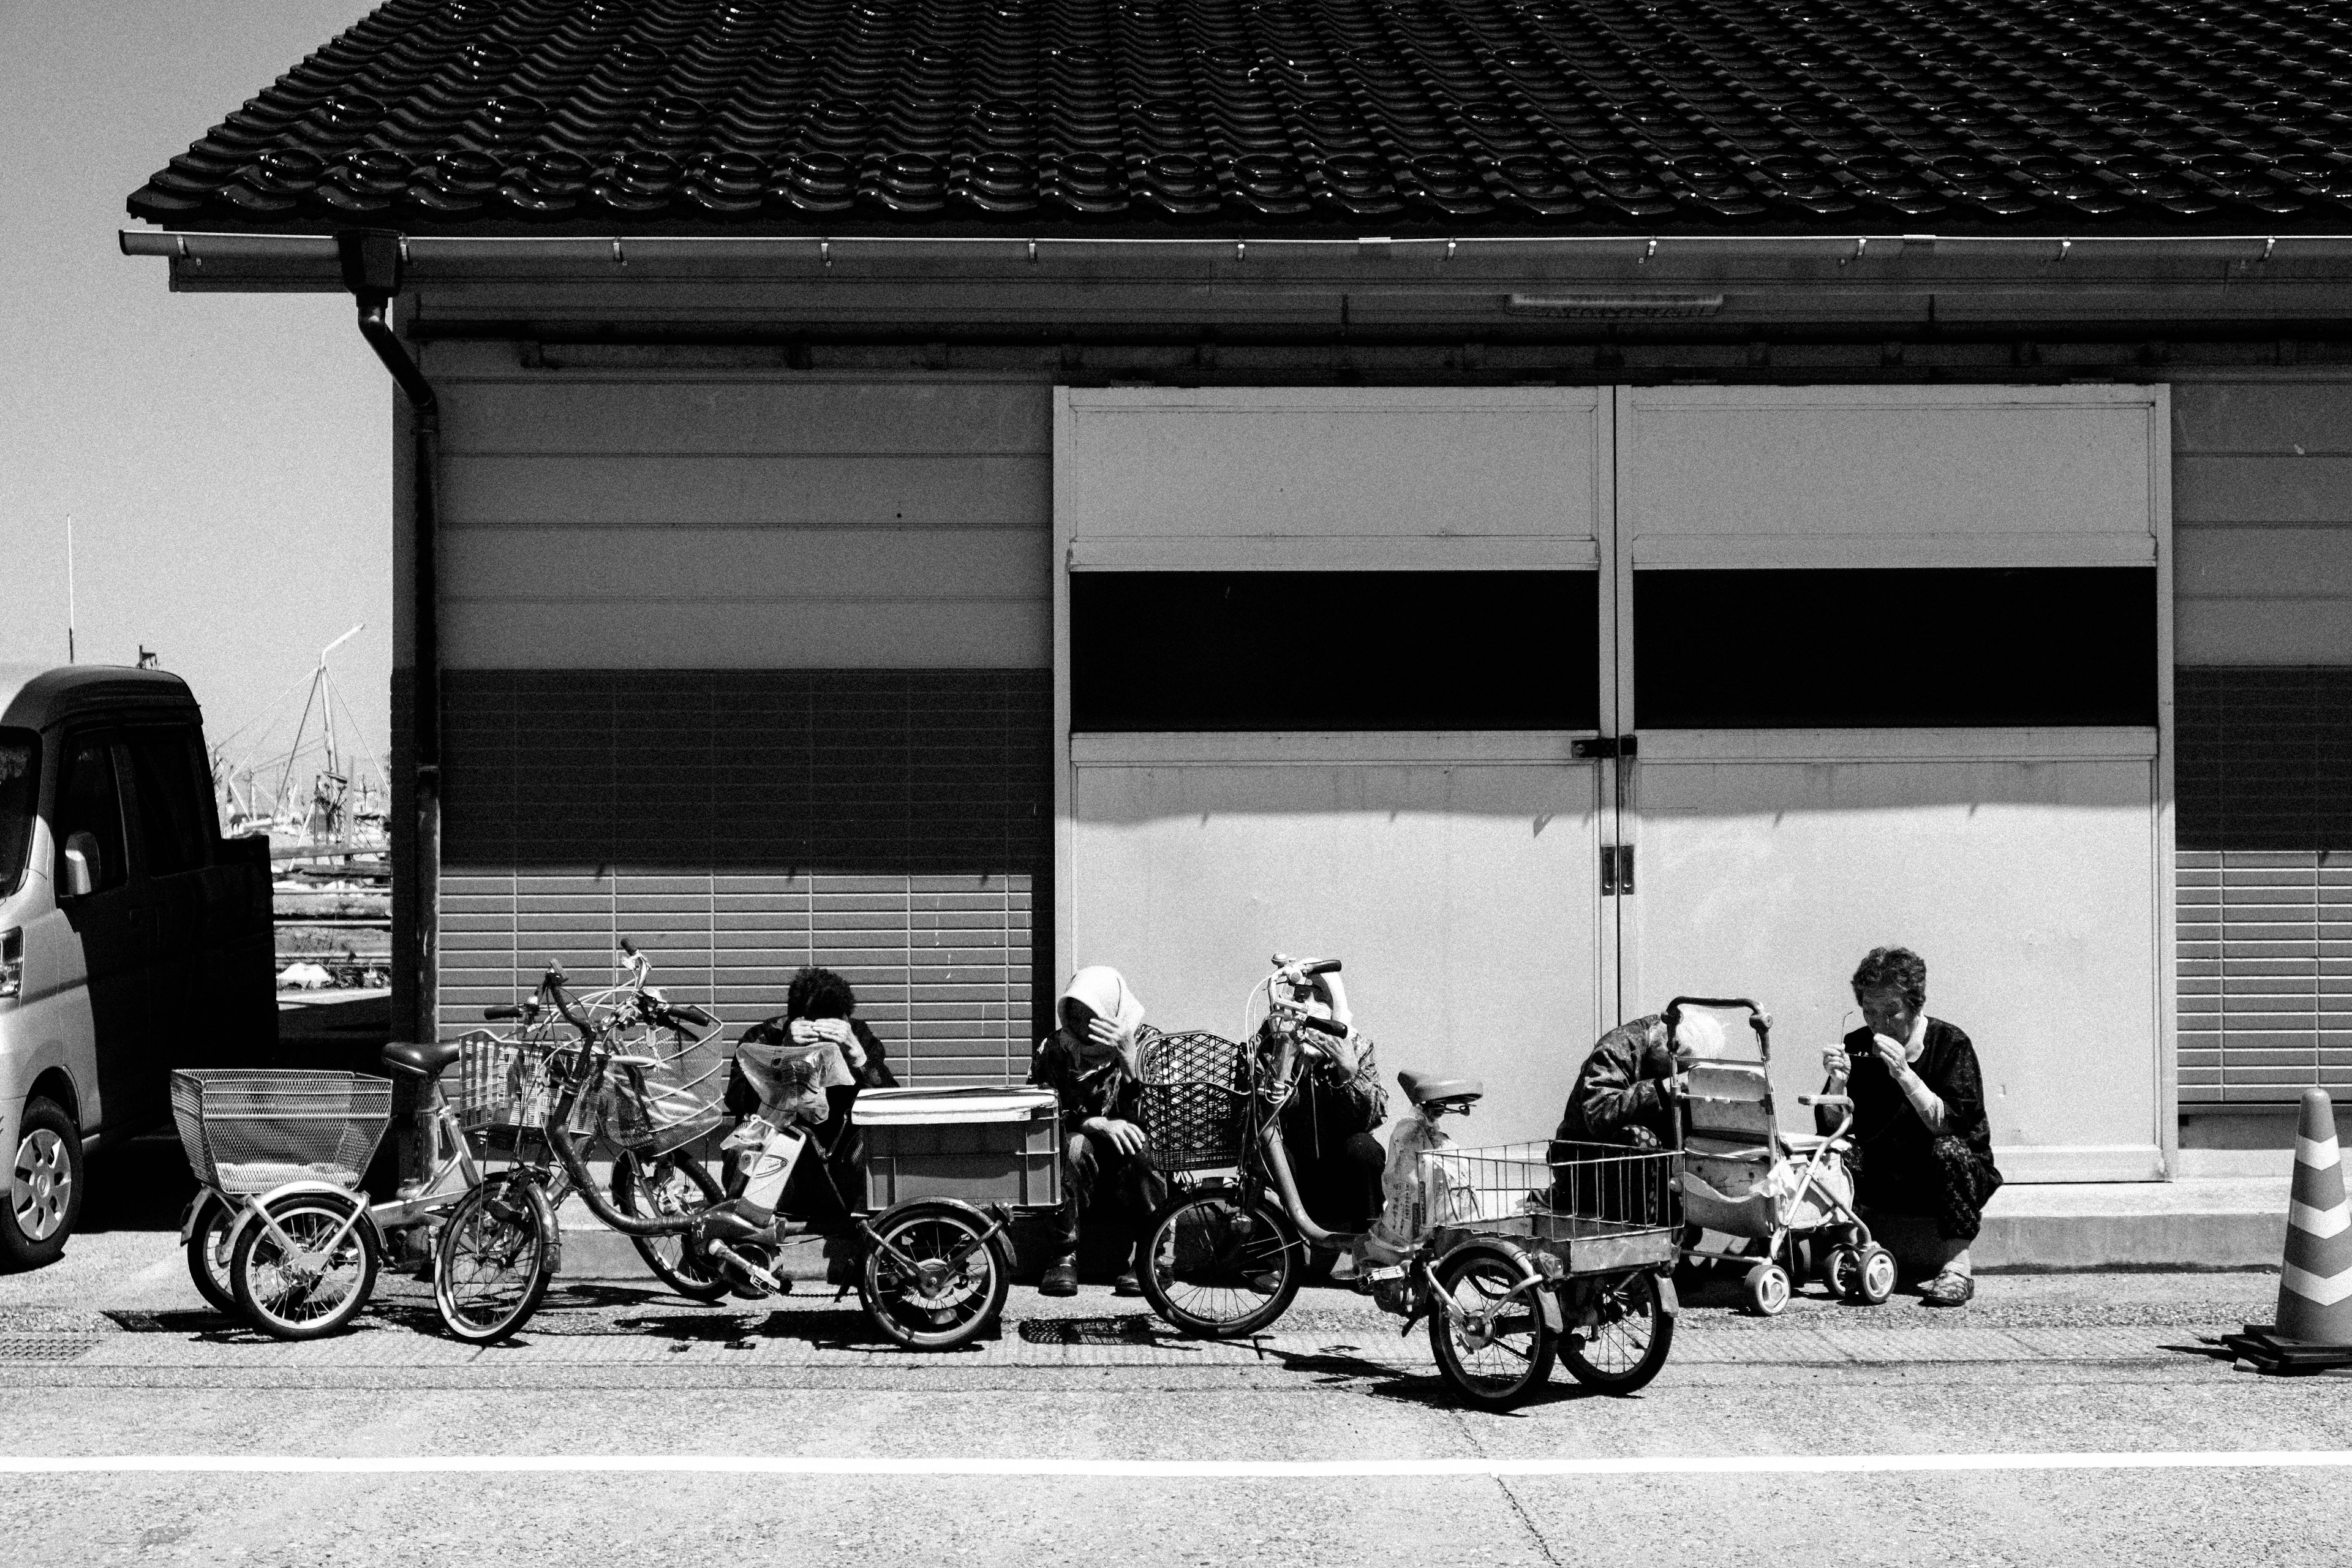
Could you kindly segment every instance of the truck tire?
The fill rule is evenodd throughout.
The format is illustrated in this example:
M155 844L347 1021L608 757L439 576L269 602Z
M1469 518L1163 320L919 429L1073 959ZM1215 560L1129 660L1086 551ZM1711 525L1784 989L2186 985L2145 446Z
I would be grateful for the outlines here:
M0 1265L23 1269L46 1266L58 1258L79 1219L84 1189L84 1168L79 1131L59 1105L47 1098L36 1097L26 1101L7 1169L0 1170Z

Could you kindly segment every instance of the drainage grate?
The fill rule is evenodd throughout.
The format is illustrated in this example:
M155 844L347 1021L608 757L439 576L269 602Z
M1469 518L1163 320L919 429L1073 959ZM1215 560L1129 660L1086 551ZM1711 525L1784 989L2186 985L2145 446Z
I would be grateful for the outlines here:
M93 1348L98 1342L96 1336L62 1334L0 1334L0 1362L28 1362L58 1363L74 1361Z

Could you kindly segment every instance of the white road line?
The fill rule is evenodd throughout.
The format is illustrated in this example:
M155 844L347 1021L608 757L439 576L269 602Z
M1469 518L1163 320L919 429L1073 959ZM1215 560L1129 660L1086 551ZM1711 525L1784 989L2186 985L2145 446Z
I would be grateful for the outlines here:
M698 1474L887 1478L947 1476L1126 1479L1129 1479L1568 1477L2050 1470L2352 1468L2352 1449L2344 1450L1676 1456L1500 1458L1458 1458L1276 1461L1189 1460L704 1455L467 1455L348 1458L271 1455L0 1456L0 1475L151 1473L364 1475L497 1473Z

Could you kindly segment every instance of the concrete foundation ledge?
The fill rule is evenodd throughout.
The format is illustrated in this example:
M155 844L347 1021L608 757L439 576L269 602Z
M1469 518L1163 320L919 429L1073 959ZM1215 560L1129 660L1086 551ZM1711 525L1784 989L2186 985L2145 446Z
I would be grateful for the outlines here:
M2133 1269L2165 1270L2277 1268L2283 1257L2289 1181L2284 1176L2204 1178L2161 1183L2012 1184L1998 1192L1989 1205L1971 1257L1979 1270L2018 1272Z

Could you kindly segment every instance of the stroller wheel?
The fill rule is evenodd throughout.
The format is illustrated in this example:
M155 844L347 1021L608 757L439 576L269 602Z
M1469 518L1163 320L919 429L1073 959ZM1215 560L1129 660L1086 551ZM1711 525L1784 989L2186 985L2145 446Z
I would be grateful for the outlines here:
M1883 1304L1892 1295L1895 1281L1895 1262L1891 1253L1874 1244L1861 1253L1856 1276L1855 1298L1870 1305Z
M1861 1272L1861 1255L1853 1246L1840 1245L1828 1251L1822 1269L1823 1281L1833 1296L1843 1300L1859 1300L1856 1292Z
M1788 1273L1777 1264L1768 1263L1758 1264L1748 1271L1743 1282L1746 1301L1751 1310L1765 1316L1777 1315L1785 1309L1791 1296L1791 1283Z

